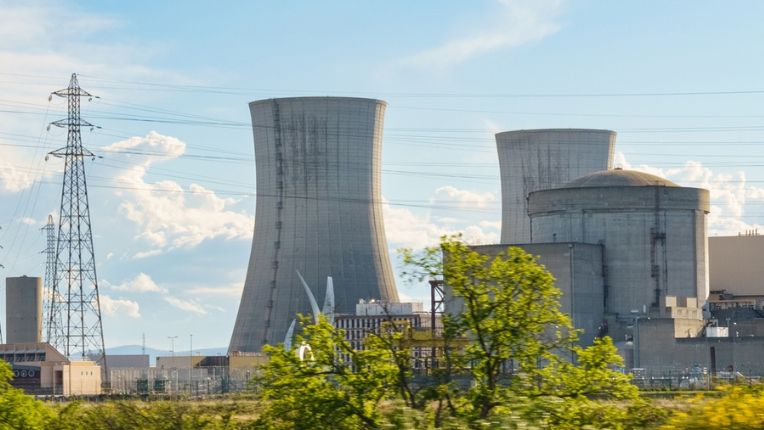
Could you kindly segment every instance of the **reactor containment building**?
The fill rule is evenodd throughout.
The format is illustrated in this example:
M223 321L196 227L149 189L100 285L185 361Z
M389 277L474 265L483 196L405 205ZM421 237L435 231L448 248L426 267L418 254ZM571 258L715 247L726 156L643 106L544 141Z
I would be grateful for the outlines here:
M386 103L380 100L343 97L297 97L262 100L250 103L256 162L256 217L250 261L237 317L228 352L259 352L264 345L282 342L296 313L309 314L311 307L298 275L298 271L318 297L324 297L328 275L334 280L335 312L351 313L359 299L378 299L397 303L398 299L388 254L382 215L380 183L382 130Z

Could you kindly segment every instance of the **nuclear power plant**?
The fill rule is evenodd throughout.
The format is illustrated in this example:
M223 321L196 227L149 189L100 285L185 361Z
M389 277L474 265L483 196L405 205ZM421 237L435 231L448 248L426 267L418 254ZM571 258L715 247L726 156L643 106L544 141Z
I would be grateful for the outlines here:
M229 348L230 352L259 352L264 344L282 342L292 321L298 313L309 314L311 307L298 276L298 270L318 297L323 297L327 277L332 276L335 293L335 312L351 314L360 299L379 299L396 303L398 298L388 254L382 215L380 186L382 131L386 103L380 100L339 97L300 97L255 101L250 104L256 158L256 217L250 261L239 310Z
M573 129L513 130L496 134L502 193L501 244L475 246L476 251L494 256L513 245L535 254L553 275L562 293L561 305L581 330L580 343L589 344L596 336L611 335L630 367L686 367L695 364L716 368L718 360L728 360L719 327L719 301L728 295L709 295L709 256L706 218L711 209L708 190L684 187L658 176L612 167L617 133L607 130ZM324 297L327 277L333 279L334 312L340 322L365 300L393 303L398 301L387 250L380 200L382 126L386 103L378 100L340 97L301 97L255 101L250 104L256 157L257 195L255 227L248 272L228 353L258 353L264 345L283 342L297 313L311 314L311 297ZM446 281L444 312L459 312L460 304L449 295ZM764 341L749 341L750 351L764 352ZM711 353L703 352L710 342L717 342ZM739 351L736 364L744 363L745 356ZM410 321L425 321L419 315Z
M386 103L380 100L344 97L294 97L254 101L249 104L254 140L256 177L256 217L248 269L227 357L163 357L152 371L140 368L141 383L133 384L134 368L113 363L118 369L107 369L102 348L96 348L96 361L75 361L41 338L42 296L48 297L48 341L74 336L51 336L61 331L62 299L55 283L44 295L40 277L6 278L6 343L0 346L0 357L13 365L17 385L38 393L97 394L104 379L124 393L176 393L183 390L177 379L179 367L185 369L188 386L207 380L207 392L212 393L209 374L218 375L219 392L225 392L234 381L244 388L255 368L268 360L262 346L291 343L297 314L327 315L327 320L344 330L352 346L362 348L366 334L389 328L391 320L403 327L412 351L412 370L427 372L437 363L443 325L439 313L460 313L464 305L449 291L448 280L432 280L429 312L419 303L400 303L389 258L381 205L382 136ZM495 135L502 195L500 243L472 246L478 252L493 257L515 245L534 255L554 277L561 294L560 306L580 331L579 344L588 345L600 336L611 336L631 373L669 374L695 369L764 376L764 269L758 258L764 251L764 237L754 230L735 237L707 237L710 191L682 186L660 176L614 167L615 131L588 129L509 130ZM54 229L51 218L48 227L48 267L56 268ZM78 131L69 143L81 149L78 109L65 124ZM74 77L66 94L70 99L84 95ZM97 296L79 290L90 306L97 306ZM60 280L55 270L47 270L46 282ZM78 242L93 243L88 230ZM167 369L176 371L173 385ZM100 321L93 334L100 338ZM326 298L320 310L317 298Z

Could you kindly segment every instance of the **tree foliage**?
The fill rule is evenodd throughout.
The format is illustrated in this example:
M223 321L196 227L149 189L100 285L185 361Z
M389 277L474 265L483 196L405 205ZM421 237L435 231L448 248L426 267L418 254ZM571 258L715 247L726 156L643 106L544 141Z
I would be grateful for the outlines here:
M418 428L427 427L518 428L532 422L547 428L581 425L591 421L622 423L616 426L624 429L622 407L593 400L634 401L638 394L626 376L612 369L623 364L609 338L600 339L586 349L577 345L577 333L567 315L561 311L559 300L562 292L554 286L554 278L536 259L519 248L511 247L495 256L481 255L456 238L444 238L439 246L416 253L409 250L403 252L408 277L414 279L443 279L462 309L444 316L443 361L435 374L425 381L413 378L411 350L402 339L401 330L394 329L366 337L364 350L354 350L342 330L337 330L324 320L313 325L304 320L303 332L293 343L310 345L312 355L303 360L281 347L267 347L271 359L255 382L260 396L267 404L259 423L266 428L365 428L414 426ZM389 413L391 404L398 413Z
M488 418L497 408L502 414L521 398L559 397L574 398L596 395L601 397L634 398L637 389L629 383L629 376L613 371L613 367L622 366L622 360L609 338L597 340L591 347L583 348L577 345L577 331L573 327L569 316L560 310L561 291L554 286L554 278L534 257L516 246L494 256L479 254L458 238L443 238L439 247L416 254L409 250L403 251L404 261L409 267L408 276L417 279L431 277L443 279L455 300L451 303L463 302L463 311L443 317L446 337L465 337L471 340L465 349L449 351L449 359L471 376L472 383L465 396L463 407L454 413L481 420Z
M364 428L378 428L380 423L379 403L395 394L397 371L391 353L379 347L356 351L345 338L344 331L336 329L322 316L317 324L303 324L303 334L297 336L295 345L309 345L310 351L301 358L293 351L287 351L282 346L265 348L271 358L255 381L259 396L268 403L260 421L264 428L314 429L319 428L347 429Z
M10 365L0 359L0 429L15 429L28 430L45 429L48 421L52 415L50 410L42 403L27 395L21 390L11 386L10 382L13 377L13 373Z

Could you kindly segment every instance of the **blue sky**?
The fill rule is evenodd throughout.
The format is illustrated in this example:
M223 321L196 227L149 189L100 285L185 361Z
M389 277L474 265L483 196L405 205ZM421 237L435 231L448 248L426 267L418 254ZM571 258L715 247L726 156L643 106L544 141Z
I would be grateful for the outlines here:
M59 207L62 161L44 161L44 154L65 144L64 130L44 126L66 114L63 99L46 100L50 92L66 86L71 72L79 73L81 86L102 97L83 106L83 116L103 128L83 133L84 144L104 158L87 163L97 264L104 306L106 347L139 343L144 332L149 346L168 350L168 336L194 337L195 347L218 347L228 343L246 270L254 220L254 155L247 102L261 98L302 95L352 95L388 100L383 152L385 221L392 259L396 248L430 245L441 233L462 231L470 241L488 243L498 240L500 212L498 169L493 133L510 129L556 127L606 128L618 131L617 164L664 175L681 184L711 188L713 201L709 233L732 234L764 225L764 112L763 2L703 2L509 1L457 1L147 2L0 1L0 243L0 273L8 276L44 274L42 223ZM398 284L404 297L427 298L426 286Z

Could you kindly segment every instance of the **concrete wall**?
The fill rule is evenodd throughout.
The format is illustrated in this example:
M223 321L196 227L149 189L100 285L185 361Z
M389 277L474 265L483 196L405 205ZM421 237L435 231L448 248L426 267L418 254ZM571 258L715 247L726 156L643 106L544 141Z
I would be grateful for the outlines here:
M527 198L529 193L539 190L555 188L586 174L612 168L616 132L607 130L573 129L543 129L511 131L495 134L501 174L502 198L502 220L501 243L530 243L530 226L527 211Z
M198 355L190 356L183 356L177 355L175 356L164 356L156 358L156 368L160 369L163 368L189 368L196 367L204 360L205 356Z
M107 359L108 370L119 368L146 368L150 366L150 356L147 354L108 354ZM100 366L102 366L102 356L91 355L88 358Z
M764 253L764 236L722 236L722 237L709 237L709 265L710 290L724 290L735 295L742 296L748 295L755 296L764 295L764 266L761 262L761 258Z
M754 336L717 338L695 337L674 337L674 320L666 319L640 320L639 327L638 354L639 358L638 366L656 372L680 371L698 366L712 370L712 347L716 363L716 371L725 371L732 368L746 375L764 375L764 361L760 359L764 354L764 337Z
M632 310L658 309L662 300L656 300L656 289L660 290L661 299L668 295L697 298L700 308L708 294L706 255L706 214L709 210L708 191L703 189L655 186L624 186L619 187L563 188L532 193L529 198L529 213L531 218L533 242L578 242L604 245L604 257L608 297L606 311L628 318Z
M353 313L358 299L379 299L393 302L398 300L388 254L382 217L380 183L382 129L385 103L378 100L336 97L304 97L256 101L250 104L255 146L257 186L256 222L248 272L229 351L260 351L264 344L282 342L290 323L297 313L310 313L309 302L295 271L300 271L319 301L323 301L327 276L333 277L336 313Z
M6 277L6 343L37 343L41 341L42 319L42 278L21 276L23 277Z
M538 261L555 277L555 286L562 291L561 310L571 316L575 327L583 330L580 339L581 344L587 345L592 342L603 319L604 307L604 286L602 272L602 246L577 243L549 243L548 244L484 245L471 247L478 253L493 256L506 251L509 246L517 246L538 257ZM446 313L460 313L463 309L463 302L453 296L446 282Z

